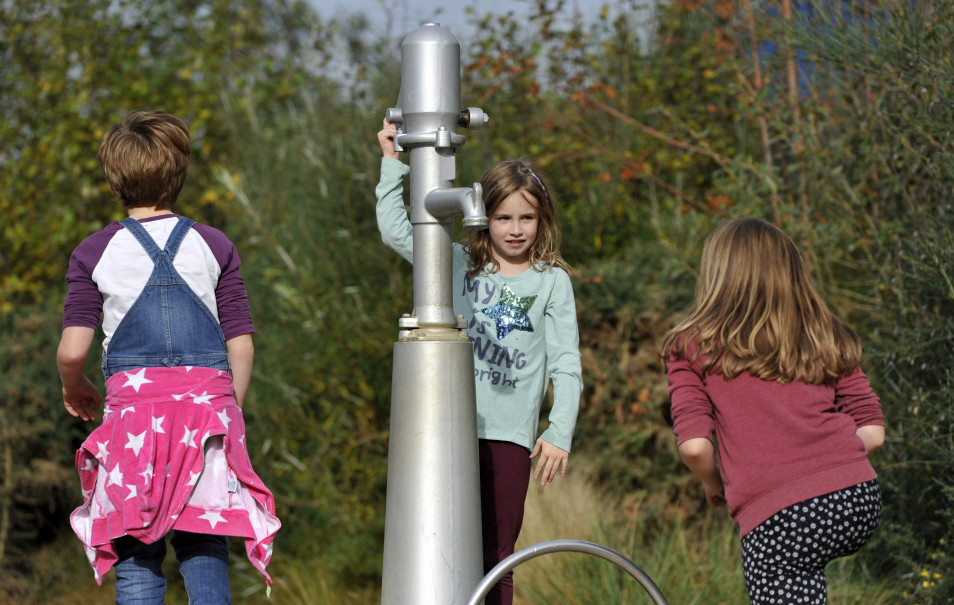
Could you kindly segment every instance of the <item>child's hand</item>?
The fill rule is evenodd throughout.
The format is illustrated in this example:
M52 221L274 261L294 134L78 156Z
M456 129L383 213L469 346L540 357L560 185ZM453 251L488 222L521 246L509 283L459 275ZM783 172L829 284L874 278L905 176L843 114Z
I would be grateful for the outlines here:
M393 140L397 133L397 129L395 124L388 123L386 119L383 122L383 128L377 135L379 143L382 149L383 157L387 158L398 159L399 155L394 149L393 144Z
M535 479L540 478L541 487L552 481L555 477L558 470L562 465L561 477L565 477L567 469L569 453L539 437L529 458L533 458L540 454L533 477Z
M92 420L96 418L93 409L102 403L102 398L98 390L86 376L83 376L80 385L73 387L62 387L64 405L68 413L75 417L79 417L86 421Z
M724 485L721 482L717 485L704 484L706 499L710 506L715 507L720 507L726 504L724 489Z

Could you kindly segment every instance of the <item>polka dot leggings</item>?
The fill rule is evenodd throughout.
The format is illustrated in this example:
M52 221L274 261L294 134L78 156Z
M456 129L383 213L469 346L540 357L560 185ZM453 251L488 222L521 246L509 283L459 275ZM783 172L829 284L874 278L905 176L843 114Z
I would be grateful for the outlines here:
M852 554L861 548L873 534L879 522L881 511L881 493L876 479L838 491L797 503L780 511L748 533L741 541L744 577L750 600L753 605L790 605L794 604L823 605L827 603L826 565L834 559Z

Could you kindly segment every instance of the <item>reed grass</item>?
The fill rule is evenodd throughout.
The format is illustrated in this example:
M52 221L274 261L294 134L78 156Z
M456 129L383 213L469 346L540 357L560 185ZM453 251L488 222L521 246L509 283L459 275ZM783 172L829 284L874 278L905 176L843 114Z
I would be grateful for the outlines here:
M577 469L541 489L538 483L531 482L523 528L517 549L553 539L578 539L602 544L629 558L652 578L670 604L690 605L748 604L742 573L739 542L736 528L724 509L709 510L698 523L686 524L677 507L660 507L645 501L610 496L590 479L586 471ZM652 603L651 598L633 578L610 562L578 553L558 553L533 559L515 569L515 605L552 605L633 604ZM901 596L887 580L872 578L864 565L864 554L834 561L828 568L829 605L867 604L878 605L901 602Z

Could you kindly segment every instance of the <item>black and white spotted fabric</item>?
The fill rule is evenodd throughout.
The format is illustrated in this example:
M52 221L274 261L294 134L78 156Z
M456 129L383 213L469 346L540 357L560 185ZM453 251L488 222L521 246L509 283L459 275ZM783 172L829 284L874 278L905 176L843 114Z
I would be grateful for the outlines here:
M780 511L747 534L742 540L742 562L747 589L752 605L823 605L827 603L827 585L824 568L833 559L854 553L868 541L879 523L881 511L881 493L876 479L855 486L797 503Z

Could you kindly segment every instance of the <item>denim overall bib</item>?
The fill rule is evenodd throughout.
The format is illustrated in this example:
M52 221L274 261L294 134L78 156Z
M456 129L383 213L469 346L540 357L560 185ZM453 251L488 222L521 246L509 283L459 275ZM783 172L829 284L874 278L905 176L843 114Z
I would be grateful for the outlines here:
M132 217L120 222L139 241L154 263L154 269L144 289L117 327L102 360L102 369L106 379L116 373L146 367L168 367L189 366L208 367L226 371L230 370L223 332L217 319L174 268L173 262L182 241L196 221L182 217L172 231L164 248L160 250L146 230Z

